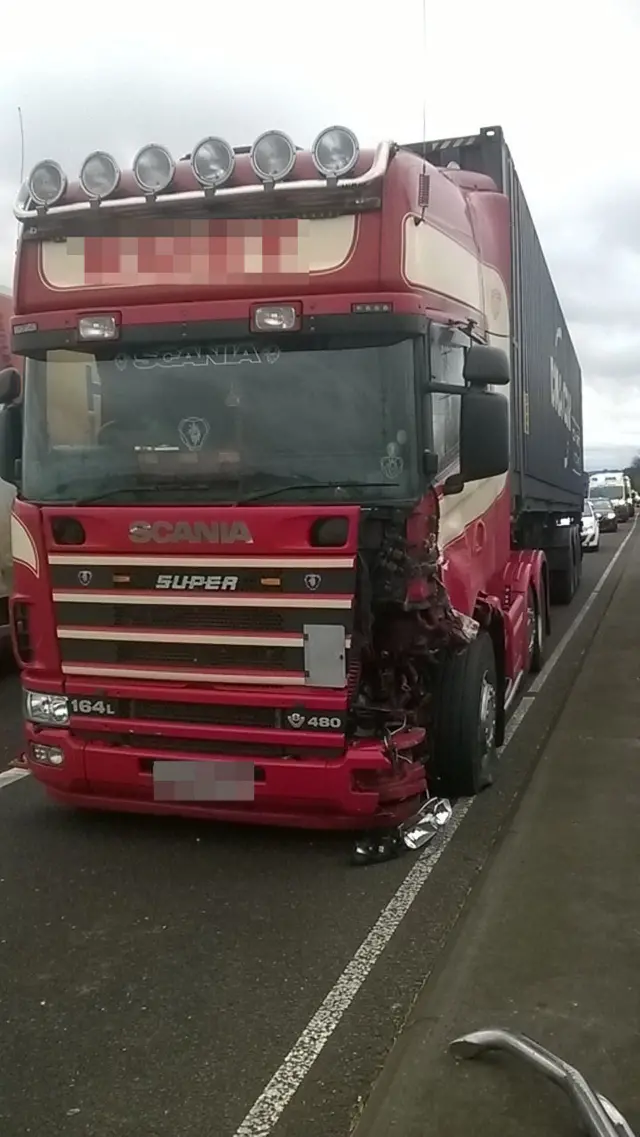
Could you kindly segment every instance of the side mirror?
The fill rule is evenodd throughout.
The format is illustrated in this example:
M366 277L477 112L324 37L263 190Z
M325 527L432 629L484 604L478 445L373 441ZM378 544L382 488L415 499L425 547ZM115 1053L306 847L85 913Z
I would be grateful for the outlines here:
M7 405L12 403L19 397L21 389L21 377L19 372L13 367L9 367L0 371L0 405Z
M22 412L21 406L17 404L6 406L0 406L0 479L10 484L18 485L17 469L21 454Z
M466 382L473 386L508 385L511 377L509 357L499 348L478 344L472 344L467 350L464 364L463 375Z
M465 482L498 476L508 471L510 463L509 400L501 394L469 388L462 399L460 416L460 473Z

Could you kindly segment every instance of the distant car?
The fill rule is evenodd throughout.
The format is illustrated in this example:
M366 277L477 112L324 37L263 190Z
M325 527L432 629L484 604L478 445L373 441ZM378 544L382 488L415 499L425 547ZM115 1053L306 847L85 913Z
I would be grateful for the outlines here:
M584 504L582 517L581 540L583 549L587 551L598 551L600 542L600 526L598 518L591 502L588 499Z
M594 512L599 525L600 532L617 532L618 528L618 518L608 499L595 497L590 500L590 504Z

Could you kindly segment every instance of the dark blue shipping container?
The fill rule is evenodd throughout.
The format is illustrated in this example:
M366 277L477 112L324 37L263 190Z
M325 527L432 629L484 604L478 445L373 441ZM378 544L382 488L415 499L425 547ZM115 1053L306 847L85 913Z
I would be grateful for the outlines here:
M582 386L581 369L521 184L500 127L483 128L478 135L440 140L413 145L409 149L425 154L428 162L441 168L455 162L461 169L488 175L509 199L511 207L512 291L511 299L512 411L512 486L516 513L530 510L548 513L581 510L583 495Z

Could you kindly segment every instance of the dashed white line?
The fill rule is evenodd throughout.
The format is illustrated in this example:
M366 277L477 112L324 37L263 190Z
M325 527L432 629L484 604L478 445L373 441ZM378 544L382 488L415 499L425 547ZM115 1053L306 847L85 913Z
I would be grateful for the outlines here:
M417 897L476 798L459 801L454 808L452 819L435 849L427 849L416 862L322 1003L235 1132L234 1137L268 1137L354 999ZM570 641L580 626L635 530L636 521L544 667L521 700L507 724L503 749L512 739L534 702L536 693L543 687Z

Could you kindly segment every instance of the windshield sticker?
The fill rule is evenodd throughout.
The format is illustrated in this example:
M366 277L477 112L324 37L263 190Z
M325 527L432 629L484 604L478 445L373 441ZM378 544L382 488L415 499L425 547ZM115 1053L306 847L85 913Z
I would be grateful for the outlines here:
M387 445L387 452L380 462L380 468L383 476L386 480L394 482L398 480L404 469L404 462L402 456L397 453L397 443L392 442Z
M209 423L205 419L198 417L184 418L179 424L178 429L179 435L187 449L191 451L196 451L201 449L209 435L210 429Z
M159 351L151 351L133 354L119 353L114 360L119 371L124 372L130 367L139 370L146 370L158 368L168 369L181 368L187 366L203 367L212 366L228 366L245 363L256 364L274 364L280 356L280 349L274 345L258 348L252 344L232 344L203 347L188 347Z

